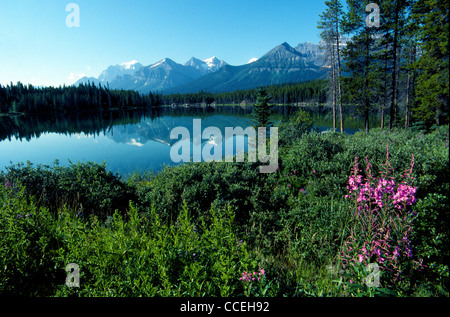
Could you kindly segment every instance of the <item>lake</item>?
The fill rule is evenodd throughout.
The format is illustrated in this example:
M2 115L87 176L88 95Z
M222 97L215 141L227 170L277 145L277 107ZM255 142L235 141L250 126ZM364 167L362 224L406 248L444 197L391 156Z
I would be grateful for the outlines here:
M157 110L121 112L115 111L100 113L81 113L66 115L54 115L50 117L24 116L0 117L0 171L9 165L29 161L34 164L45 164L52 165L57 159L60 165L67 165L71 162L82 162L93 161L99 163L106 162L108 170L118 173L125 177L136 171L160 171L164 165L175 165L170 156L170 148L180 139L170 139L170 132L176 127L186 127L193 134L193 119L201 119L202 129L209 127L218 127L225 137L225 127L248 127L251 119L251 108L236 106L192 109L176 108L164 108ZM323 110L310 110L315 122L315 127L320 131L332 129L332 119L327 109ZM363 120L356 118L346 118L345 125L347 134L352 134L364 127ZM279 120L296 110L291 107L285 106L275 108L274 120ZM212 140L202 139L202 147ZM236 142L236 135L233 140L226 140L223 145L227 142ZM373 118L372 127L379 123ZM194 145L190 142L191 150Z

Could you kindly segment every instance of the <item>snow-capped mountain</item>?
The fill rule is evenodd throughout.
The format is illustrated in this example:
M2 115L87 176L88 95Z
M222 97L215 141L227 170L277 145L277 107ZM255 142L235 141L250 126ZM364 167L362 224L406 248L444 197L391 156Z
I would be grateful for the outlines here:
M135 60L132 61L123 63L118 65L110 66L99 75L98 79L101 83L105 83L114 81L118 76L131 75L132 75L143 67L144 66Z
M101 73L98 78L84 77L74 85L89 82L96 84L108 84L111 89L125 89L134 90L144 93L152 92L169 93L182 93L203 91L216 92L253 88L263 85L267 85L318 79L325 77L327 70L323 56L322 45L308 42L299 44L294 48L287 43L282 43L259 58L252 58L246 64L238 66L232 66L214 56L210 58L202 60L193 57L182 65L168 58L163 59L151 65L144 66L135 60L109 67ZM346 43L344 38L341 42L344 47Z
M227 65L227 63L223 61L218 59L214 56L212 57L204 60L200 60L194 57L192 57L189 61L184 64L184 66L192 67L196 69L202 73L204 75L205 75L209 73L217 71L220 68L225 65Z
M194 67L182 65L175 62L169 58L166 58L156 63L142 68L139 71L135 72L131 78L131 84L128 89L138 90L143 93L147 93L151 91L161 91L165 89L178 86L203 76L203 72L198 70Z
M210 72L214 72L218 70L225 65L229 65L227 63L222 60L220 60L214 56L213 57L203 60L208 66Z
M124 81L124 77L130 76L143 67L144 66L137 61L132 59L132 61L121 63L123 64L111 65L99 75L98 78L92 77L84 77L77 81L74 85L84 84L88 83L101 84L105 86L114 82Z
M292 47L287 43L284 43L274 48L255 61L239 66L226 65L218 70L186 84L166 91L170 93L182 93L197 92L201 90L211 92L217 92L232 91L240 89L247 89L269 85L304 81L318 79L324 77L326 71L315 59L320 57L319 50L310 46L311 52L308 54L302 53Z
M166 58L148 66L144 66L135 60L117 65L110 66L100 74L98 78L88 77L83 77L74 84L77 85L88 82L105 85L108 84L111 89L127 89L136 90L143 93L147 93L151 91L161 91L181 85L183 85L190 81L194 80L218 70L227 63L215 57L202 60L193 57L183 65L175 62L169 58Z

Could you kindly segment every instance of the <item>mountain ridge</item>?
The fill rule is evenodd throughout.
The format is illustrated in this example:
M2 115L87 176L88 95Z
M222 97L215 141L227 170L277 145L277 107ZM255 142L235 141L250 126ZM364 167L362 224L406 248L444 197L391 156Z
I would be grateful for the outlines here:
M323 78L327 71L321 67L307 60L305 56L291 47L288 43L284 42L271 50L257 60L248 64L237 66L226 65L216 72L207 75L181 86L166 90L165 93L184 93L197 92L201 90L212 92L222 92L240 89L248 89L268 85L309 80Z
M247 89L267 85L301 81L323 78L327 72L324 67L323 55L319 46L310 42L300 43L294 48L284 41L259 58L253 58L251 63L236 66L230 65L214 56L204 60L192 57L184 64L178 63L169 58L165 58L151 65L144 66L135 60L109 67L100 74L98 78L92 77L83 77L73 85L90 82L96 84L108 85L112 89L122 89L135 90L141 93L157 92L165 94L172 93L185 93L202 91L217 92L230 91L240 89Z

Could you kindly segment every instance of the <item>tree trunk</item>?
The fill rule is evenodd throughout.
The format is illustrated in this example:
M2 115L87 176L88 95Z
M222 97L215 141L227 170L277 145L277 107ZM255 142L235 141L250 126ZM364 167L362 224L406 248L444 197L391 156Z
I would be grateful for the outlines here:
M340 50L340 43L339 24L339 20L337 16L336 19L336 34L337 54L337 83L338 93L337 97L339 102L340 125L340 131L342 135L344 131L343 118L343 111L341 93L341 84L340 77L341 71Z
M369 131L369 121L370 105L370 101L368 97L369 89L369 80L368 78L370 58L369 35L366 39L365 58L365 65L364 74L365 72L364 81L364 90L365 94L364 103L364 110L365 130L367 134Z
M385 108L387 108L388 98L388 75L387 77L388 71L388 56L386 52L384 59L385 57L384 74L384 94L382 107L381 112L381 127L382 131L384 129L385 121Z
M409 127L409 118L410 120L409 114L410 110L409 109L409 105L410 99L409 101L410 87L410 80L411 76L410 71L408 71L406 92L405 111L405 129Z
M392 96L390 108L389 129L391 130L393 126L393 122L395 121L397 102L396 104L397 96L397 54L398 40L398 36L399 4L399 0L396 0L396 10L394 24L395 29L394 32L393 53L393 57L392 90Z
M370 128L369 123L369 101L367 97L365 100L364 121L365 119L365 132L368 133L369 133Z
M332 84L332 102L333 122L333 132L336 132L336 83L336 77L335 73L336 73L335 65L336 65L335 61L334 44L334 40L331 44L332 56L331 56Z

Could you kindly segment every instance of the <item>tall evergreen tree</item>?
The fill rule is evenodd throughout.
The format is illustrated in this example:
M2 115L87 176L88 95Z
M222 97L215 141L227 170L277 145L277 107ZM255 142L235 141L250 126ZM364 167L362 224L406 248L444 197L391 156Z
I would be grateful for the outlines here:
M448 123L449 99L449 7L449 1L435 0L419 0L414 4L412 18L416 27L421 48L421 54L415 64L415 69L417 72L415 103L413 107L413 115L415 120L424 122L429 126L436 124L438 125Z
M384 72L388 72L385 78L390 81L385 88L386 93L389 94L389 129L393 129L392 128L397 119L399 110L399 91L401 90L400 83L400 76L405 59L401 56L405 43L406 22L407 10L411 3L411 0L382 0L380 4L380 35L380 39L377 44L382 47L384 52L383 57L385 69Z
M320 33L322 39L325 44L325 55L328 60L328 64L330 65L331 77L331 87L333 114L333 129L336 130L336 108L339 103L339 112L340 130L343 134L343 114L341 92L341 43L340 28L342 16L343 14L342 5L339 0L331 0L329 1L325 1L326 9L320 17L321 18L318 24L318 28L322 30L321 35Z
M404 117L404 127L407 128L410 126L412 117L412 105L414 104L417 73L414 65L417 60L420 50L418 39L418 33L416 29L415 21L412 17L412 12L414 4L417 0L412 0L407 3L408 16L406 18L403 39L403 48L401 58L404 62L401 69L406 73L406 78L404 98L405 102Z
M369 116L380 96L380 91L382 74L381 67L375 56L375 44L379 36L379 30L375 27L369 27L366 23L367 12L365 10L369 1L359 0L347 0L348 12L344 15L343 24L343 31L348 34L353 36L342 53L345 61L344 66L344 70L350 74L342 80L345 85L345 97L348 102L357 105L364 117L365 125L365 131L369 133Z
M253 107L253 113L254 119L251 124L256 128L261 127L269 127L272 123L270 117L272 113L272 109L273 105L270 104L271 98L267 92L265 88L260 88L257 92L256 102Z

